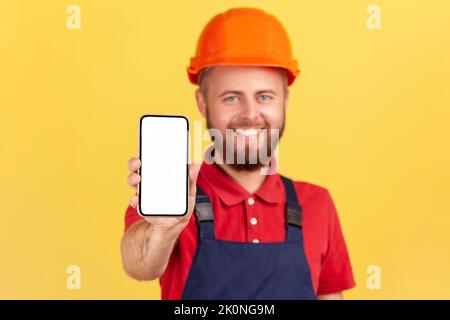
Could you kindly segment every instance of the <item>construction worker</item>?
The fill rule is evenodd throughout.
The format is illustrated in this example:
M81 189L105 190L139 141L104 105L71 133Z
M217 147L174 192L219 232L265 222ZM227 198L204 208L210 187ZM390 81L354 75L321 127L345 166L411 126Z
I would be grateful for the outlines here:
M122 258L125 271L131 277L140 280L151 280L159 278L163 299L341 299L343 291L355 286L350 260L333 200L326 188L310 183L292 180L279 174L261 174L261 169L274 165L275 159L250 163L246 157L244 163L223 161L228 151L214 142L214 147L211 151L213 163L205 161L200 165L191 163L189 170L189 199L188 214L181 217L142 217L136 212L137 196L132 196L125 217L125 231L121 245ZM277 131L282 137L289 94L289 89L300 72L294 59L288 34L277 18L259 9L247 8L234 8L213 17L205 27L198 41L195 57L191 58L187 71L190 82L199 86L195 93L198 110L206 119L208 128L218 130L226 137L225 130L232 130L236 137L247 138L258 136L263 129ZM129 171L128 184L135 189L140 181L138 173L140 162L138 158L131 158L128 164ZM246 139L243 145L234 145L232 151L249 153L251 148L261 148L261 144L251 147ZM233 141L225 140L225 146Z

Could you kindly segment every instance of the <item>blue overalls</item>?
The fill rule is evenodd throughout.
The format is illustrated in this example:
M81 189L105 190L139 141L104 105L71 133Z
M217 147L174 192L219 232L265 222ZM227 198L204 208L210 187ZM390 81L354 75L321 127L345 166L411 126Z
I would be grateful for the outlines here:
M317 299L312 284L310 269L304 251L302 225L302 209L298 201L292 180L281 175L286 195L286 240L282 242L258 243L224 241L215 239L213 210L210 200L201 188L197 186L196 204L195 211L199 235L197 248L182 295L182 299L193 300L201 299L262 300Z

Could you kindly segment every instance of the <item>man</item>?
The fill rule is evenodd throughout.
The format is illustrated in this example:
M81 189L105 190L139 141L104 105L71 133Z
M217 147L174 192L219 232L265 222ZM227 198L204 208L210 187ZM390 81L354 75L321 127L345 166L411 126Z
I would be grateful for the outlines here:
M292 57L291 46L286 31L275 17L257 9L237 8L215 16L206 26L201 35L197 46L196 57L192 58L188 71L190 82L200 85L195 94L199 111L206 119L208 128L218 130L224 138L221 144L215 140L211 153L214 163L205 162L200 166L192 164L189 169L189 213L182 217L140 217L136 211L137 196L133 195L126 213L126 230L121 244L123 265L128 275L139 280L150 280L160 278L163 299L342 299L342 291L354 287L355 283L349 258L336 210L329 192L324 188L307 182L293 181L279 174L262 174L262 169L274 166L273 149L273 133L283 134L290 87L299 73L296 62ZM140 166L139 158L131 158L128 164L129 169L128 184L135 189L141 178L137 173ZM253 162L248 155L262 148L268 148L269 162L260 157ZM244 161L237 161L235 154L244 154ZM249 143L252 138L257 138L258 144ZM225 161L230 152L232 161ZM239 138L245 142L235 144Z

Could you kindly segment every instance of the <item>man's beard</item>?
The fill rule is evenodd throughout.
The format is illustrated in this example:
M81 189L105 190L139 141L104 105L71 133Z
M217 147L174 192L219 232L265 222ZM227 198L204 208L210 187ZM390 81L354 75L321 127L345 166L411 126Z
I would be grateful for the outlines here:
M263 123L253 123L249 121L241 121L235 124L231 124L227 129L242 128L263 128L266 134L260 134L256 137L257 150L250 151L250 142L245 142L245 151L240 156L237 148L237 137L235 137L234 141L228 141L226 133L223 137L223 143L217 143L213 134L211 138L214 143L214 150L218 150L223 161L237 171L256 171L270 164L271 159L285 128L285 114L283 114L283 118L281 128L270 128L267 122ZM207 110L206 112L206 119L207 129L216 129L212 126ZM265 154L261 155L260 148L265 147Z

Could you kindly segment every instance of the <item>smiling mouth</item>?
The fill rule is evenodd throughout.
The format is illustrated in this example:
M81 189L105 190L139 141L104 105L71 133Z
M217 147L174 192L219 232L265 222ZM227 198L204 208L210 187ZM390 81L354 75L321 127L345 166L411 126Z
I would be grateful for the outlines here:
M252 136L256 136L259 132L259 129L252 129L254 128L248 129L243 129L237 128L239 129L235 129L234 131L236 135Z
M249 137L256 136L260 134L262 130L265 130L265 128L245 128L247 129L241 128L233 128L231 129L236 136L244 136Z

